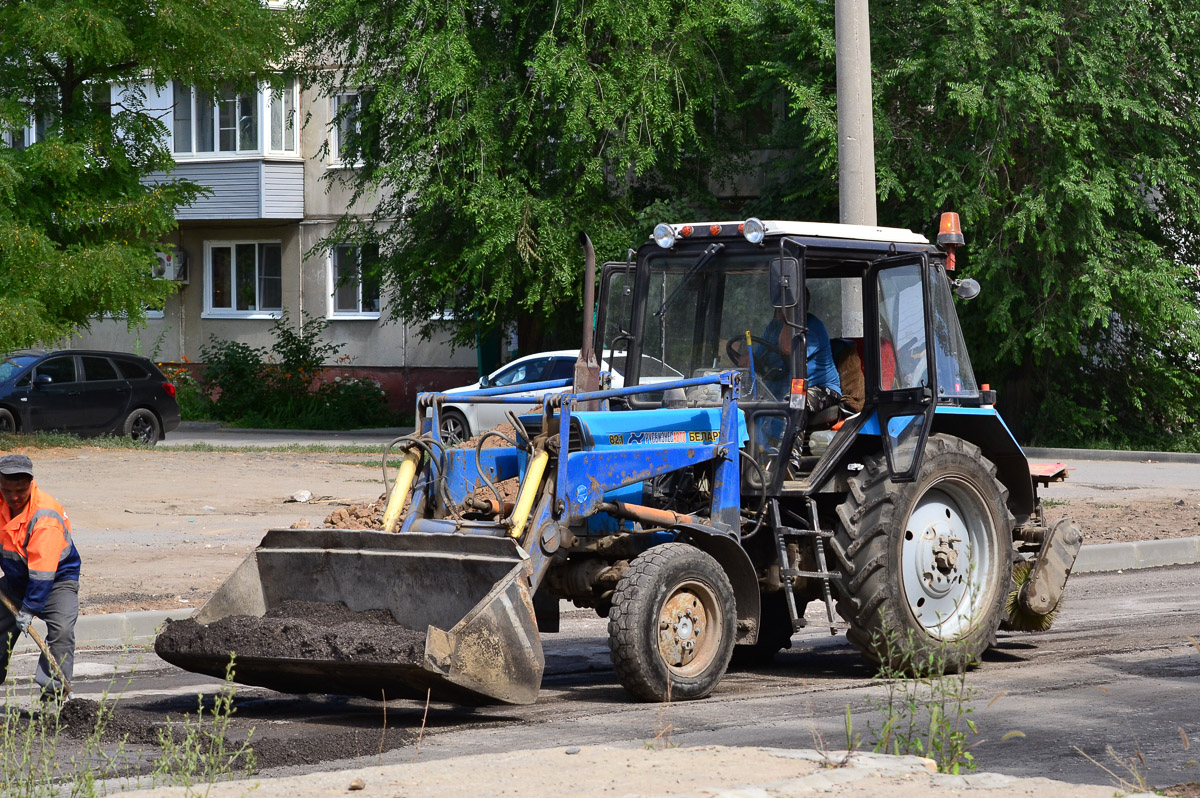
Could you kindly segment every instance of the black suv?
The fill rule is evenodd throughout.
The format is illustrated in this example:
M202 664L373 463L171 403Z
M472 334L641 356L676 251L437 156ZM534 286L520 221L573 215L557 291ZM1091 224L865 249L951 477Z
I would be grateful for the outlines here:
M175 387L149 359L128 353L84 350L65 350L59 351L21 350L0 358L0 433L60 430L83 436L119 435L152 445L180 424L180 411L175 395Z

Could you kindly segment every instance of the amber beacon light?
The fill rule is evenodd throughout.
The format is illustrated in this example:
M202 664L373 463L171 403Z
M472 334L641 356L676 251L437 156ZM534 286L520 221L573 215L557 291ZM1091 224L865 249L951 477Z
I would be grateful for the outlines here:
M955 212L945 212L941 214L936 242L947 250L946 271L955 271L955 247L965 244L965 240L961 230L959 214Z

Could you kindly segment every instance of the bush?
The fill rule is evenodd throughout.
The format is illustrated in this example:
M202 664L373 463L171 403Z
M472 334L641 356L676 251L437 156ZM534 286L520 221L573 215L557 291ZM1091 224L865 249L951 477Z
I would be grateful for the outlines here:
M325 319L305 317L298 330L292 328L286 311L274 324L271 331L275 342L270 352L242 343L211 338L209 345L201 349L207 366L198 387L205 398L212 396L211 416L241 427L297 429L348 429L388 425L395 420L388 411L386 392L373 380L336 378L329 382L320 382L327 360L347 361L346 357L337 357L342 346L325 341L322 336L329 324Z
M266 351L244 343L218 339L212 336L208 345L202 348L201 353L205 363L205 370L201 380L201 385L208 395L214 398L214 416L221 420L235 420L253 412L262 401L265 378L263 359Z
M176 397L183 421L204 421L214 417L214 406L208 392L189 368L190 361L184 356L182 363L168 362L161 362L157 365L176 388Z

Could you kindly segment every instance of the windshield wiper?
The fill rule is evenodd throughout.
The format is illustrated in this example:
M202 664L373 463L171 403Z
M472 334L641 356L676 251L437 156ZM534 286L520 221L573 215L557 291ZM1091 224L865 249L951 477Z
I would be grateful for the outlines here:
M673 290L664 300L661 306L655 313L656 317L662 318L666 310L675 300L692 278L717 254L725 248L725 244L717 242L708 246L697 260L689 269Z

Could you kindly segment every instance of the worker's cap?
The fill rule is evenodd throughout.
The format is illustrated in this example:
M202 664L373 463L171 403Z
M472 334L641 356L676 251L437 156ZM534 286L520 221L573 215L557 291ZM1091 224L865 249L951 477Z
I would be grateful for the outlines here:
M11 454L0 457L0 475L11 477L26 475L33 478L33 465L31 460L28 456L21 454Z

